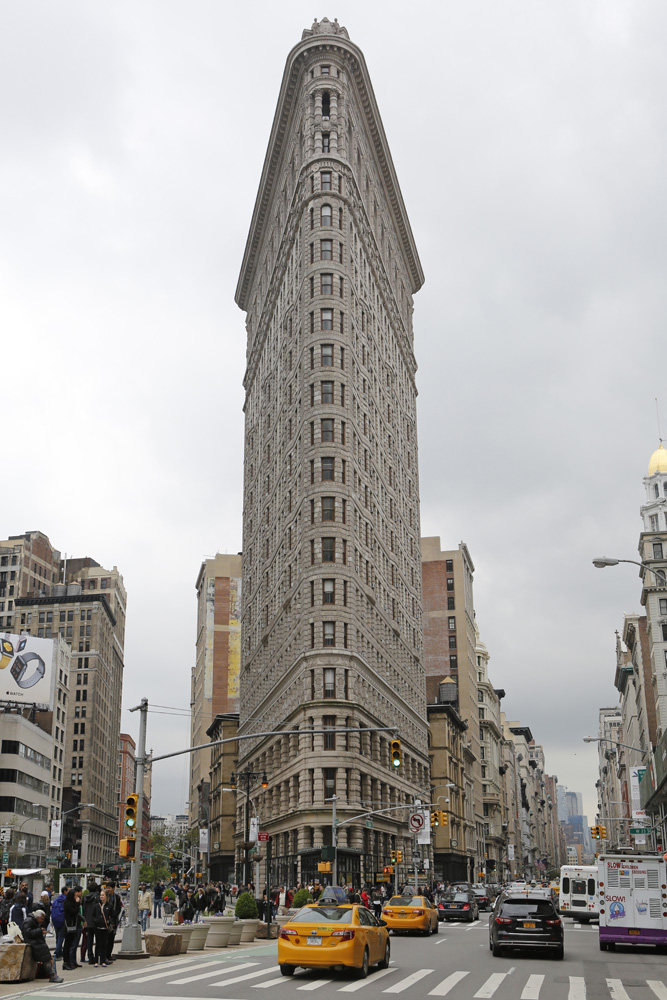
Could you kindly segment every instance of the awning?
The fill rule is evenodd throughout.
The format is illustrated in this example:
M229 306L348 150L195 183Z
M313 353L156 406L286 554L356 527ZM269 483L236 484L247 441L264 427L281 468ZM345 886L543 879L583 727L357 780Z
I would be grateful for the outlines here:
M51 870L47 868L35 868L27 869L11 868L12 877L13 875L19 876L30 875L39 873L48 874Z

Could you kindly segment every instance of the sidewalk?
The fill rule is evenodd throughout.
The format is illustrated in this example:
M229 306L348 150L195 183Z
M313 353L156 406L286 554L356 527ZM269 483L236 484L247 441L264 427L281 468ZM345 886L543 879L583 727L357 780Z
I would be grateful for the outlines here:
M136 967L138 976L143 970L156 969L169 962L183 959L187 956L181 954L172 956L137 959L123 959L120 953L120 935L117 935L113 954L114 962L106 968L90 966L86 963L83 967L70 971L63 971L61 961L57 963L58 973L69 985L93 980L98 977L130 970ZM37 979L28 982L20 983L0 983L0 1000L10 1000L15 997L21 997L32 992L41 991L49 986L48 979ZM185 954L195 962L199 958L216 957L223 953L230 956L275 943L264 940L257 940L251 943L225 948L207 948L202 951L190 951ZM47 940L52 949L51 936L47 934ZM80 948L77 955L80 959Z

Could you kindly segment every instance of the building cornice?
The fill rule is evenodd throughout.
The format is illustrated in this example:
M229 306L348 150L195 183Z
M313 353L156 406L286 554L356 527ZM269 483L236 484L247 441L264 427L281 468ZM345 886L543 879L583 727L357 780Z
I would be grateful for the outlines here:
M356 87L360 107L363 112L367 134L372 143L401 245L406 266L411 282L412 294L416 293L423 283L424 277L377 104L363 54L359 48L342 35L312 35L299 42L288 55L262 173L240 274L234 299L242 310L248 311L250 294L260 249L264 245L266 227L269 223L269 210L280 175L280 169L290 132L290 124L296 111L296 98L297 90L311 52L339 53Z

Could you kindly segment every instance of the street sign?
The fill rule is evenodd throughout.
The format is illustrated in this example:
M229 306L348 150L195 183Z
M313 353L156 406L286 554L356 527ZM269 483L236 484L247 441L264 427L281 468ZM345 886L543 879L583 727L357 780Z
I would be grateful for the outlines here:
M641 835L648 834L652 831L650 827L630 827L630 833L634 835Z
M0 843L10 843L11 839L11 834L12 830L11 827L4 827L0 829Z
M372 830L373 828L373 821L367 819L365 825L367 829Z
M419 833L423 829L425 820L423 812L415 812L409 815L409 828L412 833Z
M8 852L3 852L2 857L2 863L4 864L8 864L9 862L9 856Z
M259 832L258 835L258 841L261 842L268 842L269 838L269 836L268 832Z
M71 861L73 866L78 866L79 858L79 854L78 849L73 849L71 853Z
M52 858L48 858L47 856L46 860L46 864L49 866L58 864L58 859L54 857Z

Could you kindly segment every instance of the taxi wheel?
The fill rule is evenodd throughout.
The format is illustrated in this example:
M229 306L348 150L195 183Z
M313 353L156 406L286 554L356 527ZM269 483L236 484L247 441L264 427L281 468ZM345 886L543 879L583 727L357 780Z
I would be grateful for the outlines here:
M366 979L369 973L369 951L367 947L365 947L361 967L357 970L359 978Z
M294 975L295 967L291 965L285 964L280 964L280 971L283 976L290 976Z
M388 968L390 961L390 944L388 939L386 943L384 958L378 963L378 969L384 969Z

